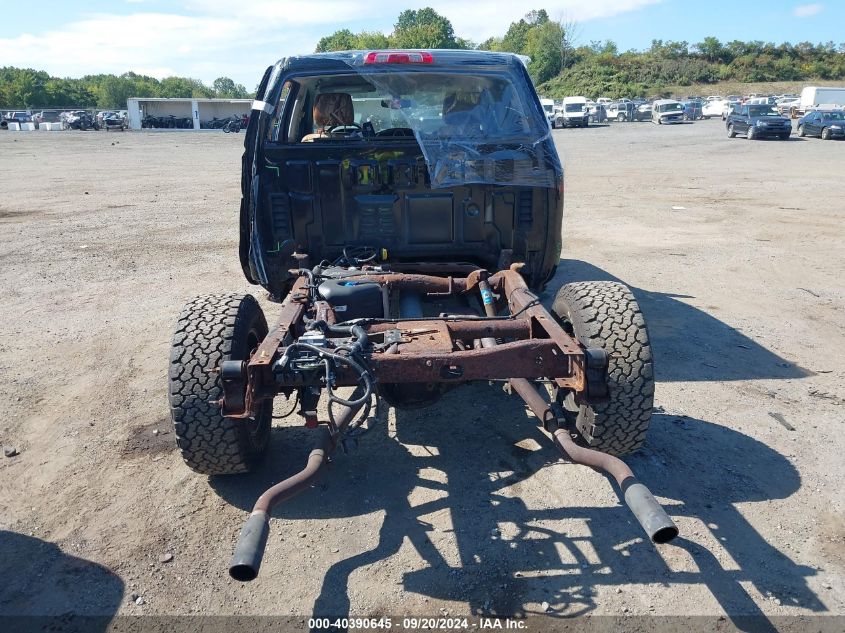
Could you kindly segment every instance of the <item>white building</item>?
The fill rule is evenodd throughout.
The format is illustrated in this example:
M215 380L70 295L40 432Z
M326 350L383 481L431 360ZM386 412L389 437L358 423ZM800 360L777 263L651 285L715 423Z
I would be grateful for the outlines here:
M146 116L161 117L167 117L172 116L178 119L191 119L194 131L202 128L201 123L215 119L222 119L234 116L241 116L250 112L252 99L218 99L196 98L145 98L131 98L127 99L128 124L130 129L137 130L142 129L142 121Z

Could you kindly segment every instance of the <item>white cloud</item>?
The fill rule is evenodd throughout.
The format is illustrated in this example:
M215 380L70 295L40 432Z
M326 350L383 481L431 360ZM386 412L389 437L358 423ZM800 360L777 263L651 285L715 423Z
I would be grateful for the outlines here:
M0 58L4 64L42 69L59 76L79 76L98 73L120 73L130 70L160 77L174 74L199 78L208 83L224 74L252 89L266 67L280 57L311 52L319 38L341 28L378 28L389 33L401 7L374 16L357 0L322 0L319 5L295 0L261 0L233 5L232 0L183 0L180 9L171 13L144 11L140 5L128 15L104 13L87 15L54 28L0 40ZM409 0L402 7L417 9L429 5L451 20L458 35L478 41L504 33L510 23L523 17L528 9L510 0L486 0L480 12L478 3L470 0ZM664 0L547 0L543 3L552 18L584 21L636 10ZM144 0L126 0L134 4Z
M483 3L483 11L479 11L479 3L468 1L429 0L407 3L413 8L430 6L450 19L458 35L480 42L492 36L500 36L504 34L511 22L519 21L532 7L516 3L512 0L488 0ZM581 22L625 13L663 2L663 0L592 0L588 2L581 0L547 0L536 5L545 9L552 20L564 19Z
M812 4L800 5L796 6L793 12L796 17L810 17L816 15L821 12L824 8L822 4L818 3L814 3Z

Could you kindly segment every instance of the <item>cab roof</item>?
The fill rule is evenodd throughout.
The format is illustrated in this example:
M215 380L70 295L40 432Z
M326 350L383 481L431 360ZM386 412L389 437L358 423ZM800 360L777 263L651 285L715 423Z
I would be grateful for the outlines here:
M375 53L420 53L429 55L432 61L425 63L411 63L406 65L411 67L430 66L444 67L479 66L511 66L518 63L526 67L531 58L527 56L504 52L451 49L378 49L374 50L356 50L316 53L290 57L278 61L289 70L305 70L317 68L324 68L327 62L335 61L348 66L364 66L368 55ZM399 63L372 64L374 65L399 66Z

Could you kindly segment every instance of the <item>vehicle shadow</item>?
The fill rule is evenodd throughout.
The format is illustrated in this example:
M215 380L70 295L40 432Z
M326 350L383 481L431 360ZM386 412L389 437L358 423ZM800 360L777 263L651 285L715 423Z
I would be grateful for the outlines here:
M682 527L682 537L655 549L624 505L594 505L595 492L605 498L611 483L600 481L601 490L576 490L583 503L575 507L554 507L554 503L526 504L519 490L530 476L540 477L552 499L571 482L567 475L584 466L564 464L518 398L508 396L495 386L477 383L458 388L427 410L396 411L394 430L371 430L353 456L340 454L320 485L274 510L273 516L289 519L334 519L383 511L384 516L375 547L330 564L313 607L314 617L362 615L349 600L349 582L354 571L390 558L408 543L424 562L424 567L401 574L403 590L436 599L466 602L470 613L520 617L533 611L531 605L549 602L549 617L569 617L587 614L600 607L599 588L627 585L703 586L740 629L775 630L746 589L746 584L784 604L819 612L827 610L805 582L816 570L797 564L766 539L741 514L734 504L787 498L801 487L800 475L788 460L767 446L730 428L739 421L723 419L720 423L656 413L646 448L627 460L640 478L660 498ZM265 486L292 474L304 463L307 447L299 438L307 431L277 428L273 449L286 457L283 462L268 462L259 473L234 479L211 479L213 488L226 500L247 510ZM290 540L276 545L271 538L267 548L290 546Z
M36 538L5 530L0 530L0 603L0 630L27 633L38 631L60 631L70 633L108 630L113 617L119 608L124 592L124 584L120 577L101 565L65 554L57 545Z
M791 379L807 377L813 374L762 346L741 332L703 311L683 301L695 297L657 292L631 286L647 323L655 361L655 374L658 381L725 381L759 379ZM550 309L557 291L565 283L585 281L613 281L626 283L607 272L584 261L572 259L561 259L555 274L542 295L544 305Z

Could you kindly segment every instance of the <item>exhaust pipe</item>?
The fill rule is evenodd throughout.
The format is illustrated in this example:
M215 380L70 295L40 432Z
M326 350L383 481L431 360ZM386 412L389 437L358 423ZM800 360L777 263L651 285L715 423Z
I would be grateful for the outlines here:
M229 574L233 579L243 582L251 581L257 578L269 533L269 514L273 507L280 502L289 499L310 487L324 468L335 445L335 436L326 429L318 429L319 437L308 457L306 466L296 474L271 487L261 495L255 504L253 510L242 529L229 568ZM338 434L346 427L364 404L363 402L352 407L341 405L335 417Z
M254 580L257 576L269 533L269 517L265 511L254 511L250 516L242 529L229 569L229 574L233 579L243 582Z
M619 458L577 445L565 429L557 429L553 434L555 444L572 462L583 464L611 475L618 483L625 503L653 542L659 544L666 543L677 537L679 530L675 524L645 485L637 481L631 469ZM550 406L527 379L520 378L509 380L513 390L520 395L538 419L544 423L555 418Z

